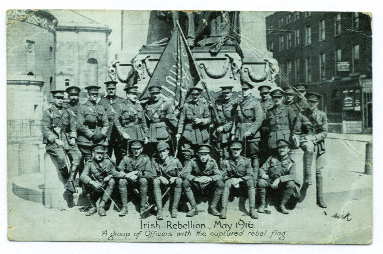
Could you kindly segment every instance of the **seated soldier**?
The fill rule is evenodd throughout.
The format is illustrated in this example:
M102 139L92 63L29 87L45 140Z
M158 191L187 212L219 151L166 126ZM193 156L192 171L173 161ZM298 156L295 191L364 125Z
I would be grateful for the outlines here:
M255 194L254 175L250 160L240 155L242 151L242 141L232 141L229 147L230 151L230 157L222 161L221 165L221 169L223 172L223 180L225 185L222 197L222 209L220 215L220 219L226 219L226 213L230 190L232 186L235 188L246 187L248 191L249 203L249 207L250 217L254 219L259 218L255 210Z
M152 179L155 174L152 169L149 157L143 154L142 155L144 141L140 140L134 140L130 142L131 157L127 154L123 159L118 167L119 172L115 172L114 175L115 178L119 179L119 189L123 206L120 212L119 216L125 216L128 212L127 206L128 202L128 187L132 189L137 189L139 184L140 196L140 214L144 211L147 200L148 185L148 181Z
M171 210L171 217L176 219L177 215L178 206L181 195L182 189L182 180L180 174L182 171L183 167L177 158L169 156L170 146L164 141L160 141L157 146L157 150L158 158L153 158L152 163L153 171L156 172L156 176L153 181L154 189L154 194L157 207L157 220L163 220L163 216L162 195L161 186L168 186L168 188L174 187L174 193L173 202Z
M287 214L289 213L285 206L286 204L294 193L296 186L295 182L296 180L296 167L295 163L289 156L289 150L290 143L285 140L281 139L276 142L277 143L278 155L276 156L270 156L260 169L259 172L259 179L258 183L260 190L260 195L261 203L258 209L259 213L265 213L265 207L266 187L270 187L281 192L282 199L280 205L280 209L283 214Z
M107 149L107 143L101 143L99 144L95 144L93 148L92 158L93 159L87 162L81 175L80 179L85 185L87 190L90 203L91 207L86 214L86 216L90 216L97 212L96 204L97 200L101 197L102 198L100 203L98 212L100 216L106 216L105 208L104 207L106 203L110 198L112 194L115 183L112 174L114 170L113 164L108 160L104 160Z
M197 158L192 158L186 167L185 166L185 171L182 175L183 180L184 178L183 185L184 189L191 206L191 210L187 213L186 217L192 217L198 213L197 205L193 193L197 191L201 194L209 197L213 195L213 199L209 208L209 213L215 216L218 216L217 205L222 194L224 185L222 181L222 174L218 167L216 162L210 155L211 150L211 146L207 144L199 145Z

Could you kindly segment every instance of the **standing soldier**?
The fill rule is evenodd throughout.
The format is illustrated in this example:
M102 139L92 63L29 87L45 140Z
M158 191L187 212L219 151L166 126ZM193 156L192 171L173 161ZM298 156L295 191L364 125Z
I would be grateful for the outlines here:
M273 107L273 101L271 97L270 92L272 89L270 86L266 85L262 85L258 87L259 93L260 91L261 100L260 104L264 114L264 120L266 116L268 110Z
M216 106L218 117L220 121L220 124L213 135L216 137L216 149L219 153L220 161L224 159L229 157L229 152L228 145L231 138L231 134L233 123L233 116L237 106L237 101L232 98L232 92L233 86L221 86L221 96L216 102Z
M270 152L267 145L268 139L269 131L266 125L266 117L268 110L272 108L273 106L273 101L270 95L271 87L267 85L262 85L258 87L258 88L261 98L261 102L260 102L263 113L263 120L262 125L260 129L261 140L260 143L259 148L261 156L261 164L263 164L266 160L270 154Z
M44 143L46 144L46 150L57 164L59 170L63 179L65 186L70 192L70 194L75 192L73 181L73 175L76 171L81 159L81 155L76 145L76 125L75 118L68 110L63 107L64 91L62 90L55 90L51 92L53 97L53 103L52 107L44 111L42 122L42 131L44 139ZM72 167L66 163L69 162L66 157L68 152L72 160ZM70 195L69 205L72 206L72 196ZM67 172L70 171L70 174Z
M104 207L110 198L112 194L115 183L113 176L114 167L112 163L108 160L104 160L107 149L107 144L103 143L93 145L93 150L92 159L86 164L84 169L80 177L80 179L87 187L89 193L88 197L91 205L91 207L86 214L86 216L91 216L97 212L96 203L99 198L101 199L98 212L100 216L106 216L105 208Z
M297 83L299 84L295 84L294 87L297 92L297 94L295 102L295 106L299 112L301 112L309 107L306 99L306 92L308 87L306 84L302 83Z
M177 158L169 156L170 148L168 143L163 141L158 143L157 148L158 157L152 159L152 163L153 169L156 173L156 176L153 181L155 201L157 206L157 220L163 220L163 216L162 195L161 186L173 187L174 193L172 206L171 211L171 217L176 218L177 216L178 206L181 195L182 189L182 179L180 176L183 168L182 165Z
M127 99L116 107L116 113L114 121L116 128L120 135L119 143L120 142L118 151L116 153L116 161L118 165L122 159L126 154L129 140L140 140L146 143L148 142L148 137L147 139L148 131L144 111L141 105L137 99L137 86L126 86L124 90L126 91Z
M148 135L148 139L147 154L152 156L153 150L154 152L159 141L171 142L172 138L171 134L175 129L177 125L177 119L175 115L175 109L174 104L171 100L167 100L160 94L161 86L153 86L149 87L150 96L151 96L145 107L145 115L147 118L147 123L149 127Z
M116 95L116 87L117 81L108 81L103 83L106 85L106 96L102 97L99 102L99 105L103 106L109 122L108 132L106 133L108 142L108 156L112 158L113 150L117 158L117 153L119 141L119 137L118 132L114 123L114 119L116 114L116 110L119 106L121 104L126 100Z
M215 216L218 216L217 206L220 199L223 191L224 185L222 181L222 174L218 167L217 163L214 159L210 157L211 146L207 144L203 144L199 146L197 158L192 159L185 168L185 172L182 174L183 182L183 186L187 197L191 206L191 210L187 213L186 217L192 217L198 213L197 205L193 193L197 191L202 195L206 195L208 197L213 196L211 204L209 207L209 213Z
M244 144L243 151L244 156L251 159L254 172L258 172L259 166L259 144L261 136L260 132L260 128L262 124L263 120L263 112L260 104L251 93L251 89L255 87L248 82L244 80L242 80L241 84L243 99L239 104L237 108L236 116L236 120L235 120L237 124L235 136L235 140L241 140Z
M180 116L178 127L178 132L176 136L177 140L180 140L182 134L181 144L183 149L187 148L192 150L195 155L198 145L210 142L209 141L209 126L211 122L211 117L209 107L206 101L201 99L200 96L202 89L194 87L189 89L191 100L185 103Z
M323 199L323 180L322 171L325 165L325 139L328 132L327 117L325 113L317 108L321 97L321 95L313 92L307 93L308 108L302 111L297 117L293 131L293 138L295 142L295 146L300 146L304 152L304 156L303 156L305 180L304 184L308 185L312 185L311 174L311 168L313 160L313 156L315 155L316 163L316 187L317 205L323 208L327 207Z
M149 157L142 153L143 149L143 140L134 140L130 142L131 154L130 156L126 155L122 160L118 167L119 172L114 173L115 178L119 179L119 189L123 206L120 212L119 216L125 216L128 212L127 203L128 205L128 188L132 189L131 190L139 188L140 192L140 213L142 214L145 208L147 201L148 186L148 182L152 180L156 173L152 171L151 163Z
M230 190L232 186L235 188L246 187L248 191L249 205L249 209L250 217L254 219L259 218L255 210L255 193L254 174L253 170L251 166L251 161L245 157L241 156L242 148L242 141L233 141L230 145L230 157L222 161L221 165L221 169L223 172L223 180L225 185L222 197L222 210L220 214L220 219L226 219L226 214Z
M271 153L271 154L277 155L277 143L276 145L277 140L283 139L290 142L291 136L291 131L293 127L296 115L291 107L286 107L283 103L284 92L280 87L275 89L270 92L272 98L274 106L268 110L266 118L266 122L265 126L269 129L268 142L268 147Z
M92 151L92 147L94 143L98 143L106 139L106 135L108 130L109 124L107 116L103 107L97 103L100 86L89 86L85 88L88 92L88 101L84 104L79 107L77 115L78 146L82 154L85 163L91 160Z
M298 114L297 107L295 105L295 94L294 90L290 87L286 87L284 90L285 95L285 99L284 104L287 106L292 107L296 114Z
M283 139L276 141L278 149L278 155L272 155L259 170L259 179L260 195L261 203L258 209L259 213L265 213L265 208L266 188L270 187L273 189L277 189L282 192L280 196L282 197L280 204L280 210L284 215L289 213L285 206L291 197L295 193L296 185L295 183L296 179L296 166L294 161L290 159L289 154L290 148L289 150L290 143Z

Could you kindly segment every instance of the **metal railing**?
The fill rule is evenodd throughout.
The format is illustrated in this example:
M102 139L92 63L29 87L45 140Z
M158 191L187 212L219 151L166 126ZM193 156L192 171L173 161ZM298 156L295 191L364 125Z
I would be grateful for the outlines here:
M7 136L8 140L32 139L42 139L41 124L42 120L22 119L16 119L12 120L8 120L7 123Z

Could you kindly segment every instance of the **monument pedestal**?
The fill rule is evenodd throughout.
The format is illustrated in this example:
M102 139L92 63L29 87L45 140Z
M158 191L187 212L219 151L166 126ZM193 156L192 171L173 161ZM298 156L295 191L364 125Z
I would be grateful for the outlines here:
M44 153L44 187L45 185L44 194L44 206L47 208L55 208L62 209L67 208L67 203L65 199L66 198L65 193L65 186L64 188L65 181L51 157L48 153Z

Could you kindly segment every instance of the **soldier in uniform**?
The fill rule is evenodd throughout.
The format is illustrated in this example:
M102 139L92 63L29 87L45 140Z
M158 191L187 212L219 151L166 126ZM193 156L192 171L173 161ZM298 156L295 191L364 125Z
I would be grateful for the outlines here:
M120 146L116 155L116 161L118 165L122 158L122 157L126 155L128 145L127 144L129 140L140 140L146 143L148 142L148 130L145 116L144 111L140 103L137 99L137 86L126 86L124 90L126 91L127 99L116 107L116 113L114 121L116 128L120 135Z
M231 133L233 124L233 114L236 109L237 105L237 101L232 99L232 90L233 86L221 86L221 97L215 101L218 117L221 124L215 129L215 133L212 135L216 137L216 149L218 152L220 159L220 161L224 159L229 157L229 150L228 148L230 139L234 137L230 136L234 133Z
M266 117L266 125L269 131L268 142L268 147L270 150L271 154L276 155L277 153L277 146L276 141L282 139L287 140L285 141L290 141L291 137L291 133L290 131L293 127L296 116L295 113L291 107L286 107L283 103L284 91L279 87L271 91L271 95L273 102L274 106L268 110Z
M272 108L273 106L273 101L270 95L271 87L267 85L262 85L258 87L258 88L261 98L261 102L260 102L263 114L263 121L260 130L261 139L259 147L260 153L261 154L260 159L261 164L263 164L266 160L270 154L270 152L267 145L268 139L269 131L266 125L266 117L268 110Z
M241 188L246 187L248 192L249 202L249 209L250 217L254 219L259 218L255 210L255 193L254 174L253 170L251 166L251 161L245 157L241 156L242 148L242 141L232 141L230 145L230 158L223 160L221 164L221 169L223 172L223 180L225 185L222 197L222 209L220 213L220 219L226 219L226 213L230 191L231 187L237 188Z
M66 107L73 116L74 114L74 116L77 121L77 113L80 106L79 99L79 95L81 90L79 87L75 86L70 86L72 87L69 87L65 90L68 95L69 102L66 105Z
M42 122L42 131L47 153L53 158L57 165L66 187L71 193L75 192L75 188L73 183L74 175L81 160L81 154L76 145L76 120L73 114L63 107L64 91L62 90L55 90L51 92L53 97L53 103L52 107L44 111ZM67 153L72 159L72 164L69 169L66 160ZM70 171L70 174L67 172Z
M304 152L303 160L304 164L304 168L305 180L304 184L308 185L312 185L311 174L311 168L314 155L316 160L316 185L317 203L321 208L326 208L327 206L323 199L323 180L322 171L325 165L325 139L328 132L327 117L325 113L317 108L321 97L321 95L316 93L311 92L306 95L309 107L301 112L297 117L293 131L293 137L296 147L300 146Z
M183 186L187 197L191 206L191 210L187 213L186 217L192 217L198 214L197 204L194 197L194 193L198 192L199 194L204 195L208 197L213 196L211 204L209 207L209 213L215 216L219 215L217 208L218 203L222 195L224 184L222 181L222 174L218 167L217 163L214 159L210 157L211 146L207 144L203 144L199 146L197 158L192 159L185 168L183 175L182 173L183 182Z
M83 156L84 162L91 160L92 151L92 147L94 143L98 143L106 139L106 135L108 130L109 124L108 118L103 107L97 103L100 86L88 86L86 88L88 92L88 101L80 106L78 110L77 117L77 126L78 136L77 140L78 146Z
M189 90L191 100L185 103L181 113L178 125L178 132L176 136L177 140L180 140L182 134L181 145L182 149L188 148L192 150L195 155L198 144L209 143L209 126L211 122L211 117L209 107L206 101L201 99L200 96L202 89L194 87Z
M177 119L175 115L175 108L174 103L170 100L165 99L160 93L161 89L161 86L153 86L149 87L150 96L151 96L145 107L145 115L147 118L147 122L149 129L148 133L148 137L147 154L151 156L156 149L157 144L161 141L170 142L172 137L171 134L175 129L177 125Z
M263 110L264 118L265 119L267 112L267 111L273 107L273 103L272 99L270 95L270 91L273 89L270 86L266 85L262 85L258 87L258 88L261 98L261 102L260 102L262 110Z
M284 214L288 214L289 213L285 206L295 192L296 188L296 166L294 161L290 159L289 154L290 148L289 150L290 143L283 139L277 141L278 155L272 155L259 170L259 179L258 184L260 188L260 195L261 203L258 209L259 213L265 213L265 208L266 188L271 188L280 191L281 193L280 211Z
M296 100L295 101L294 105L297 109L295 110L301 112L309 107L306 99L306 92L308 87L306 84L302 83L298 83L294 85L294 87L297 92Z
M243 149L244 149L243 153L246 158L250 158L252 162L252 167L254 171L258 171L259 167L259 144L261 136L260 132L260 128L263 122L263 112L260 104L251 93L251 89L255 87L247 81L242 80L241 84L243 99L238 105L236 115L236 120L235 120L237 124L235 132L235 140L239 140L243 141L244 145Z
M114 152L117 159L117 154L119 141L119 137L118 132L114 123L116 113L116 109L118 108L120 104L124 103L124 99L116 95L116 84L119 82L113 81L108 81L103 83L106 85L106 95L99 100L99 105L103 106L109 122L108 132L106 133L108 142L108 156L111 157Z
M156 173L156 176L153 181L154 189L154 194L155 200L157 207L157 220L163 220L163 216L162 195L161 186L166 186L169 188L173 187L173 202L171 210L171 217L176 218L177 216L178 206L181 195L182 189L182 179L180 175L183 169L182 165L177 158L169 156L170 148L168 143L162 141L157 144L157 151L158 157L152 159L152 165L153 169Z
M294 90L290 87L286 87L285 89L284 87L285 99L284 103L286 106L290 106L293 107L294 106L295 98L295 94Z
M92 159L86 163L84 170L81 174L80 179L87 187L89 193L88 197L90 200L91 207L86 214L86 216L90 216L97 212L96 203L99 198L101 198L101 203L100 201L98 212L100 216L106 216L105 208L104 207L106 203L110 198L112 194L115 183L113 176L113 172L115 171L113 164L109 160L105 160L105 155L107 151L107 144L103 142L93 146L93 150Z
M143 140L132 140L130 143L131 155L126 155L122 160L118 167L119 172L114 173L114 177L119 180L119 189L123 206L120 212L119 216L125 216L128 212L127 203L128 205L128 188L132 189L131 190L139 188L140 198L140 214L144 211L147 201L148 186L148 182L152 180L156 173L152 170L150 158L142 153L143 149Z

